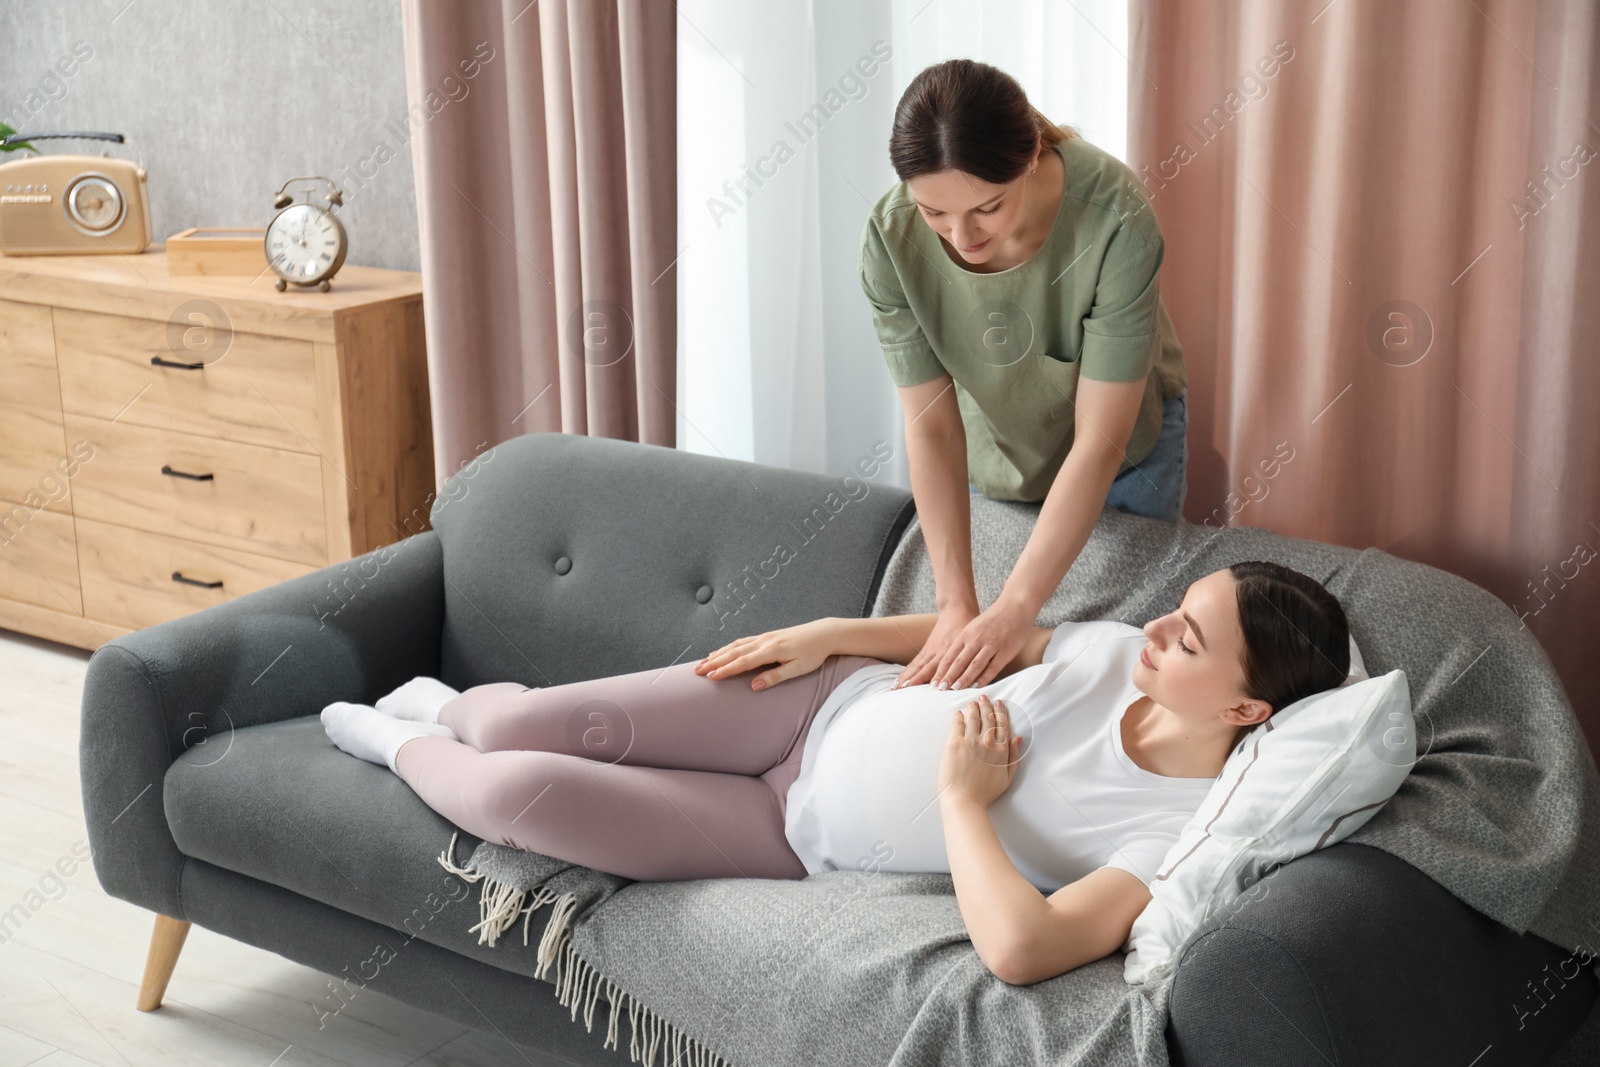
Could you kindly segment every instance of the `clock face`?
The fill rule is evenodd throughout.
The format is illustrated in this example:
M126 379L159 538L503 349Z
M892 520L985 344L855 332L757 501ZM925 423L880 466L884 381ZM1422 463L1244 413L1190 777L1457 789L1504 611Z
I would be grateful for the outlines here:
M276 216L269 225L265 239L265 251L270 266L281 278L302 284L313 283L334 272L343 262L345 250L345 234L341 224L329 213L307 204L297 204L289 207Z

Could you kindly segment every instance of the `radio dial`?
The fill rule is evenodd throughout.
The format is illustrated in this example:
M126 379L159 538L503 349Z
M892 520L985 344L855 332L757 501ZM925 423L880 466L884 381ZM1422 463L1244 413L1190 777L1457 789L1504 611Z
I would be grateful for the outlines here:
M70 216L80 229L95 233L103 233L112 229L121 221L123 210L122 197L113 183L100 175L85 175L73 183L67 191L66 202Z

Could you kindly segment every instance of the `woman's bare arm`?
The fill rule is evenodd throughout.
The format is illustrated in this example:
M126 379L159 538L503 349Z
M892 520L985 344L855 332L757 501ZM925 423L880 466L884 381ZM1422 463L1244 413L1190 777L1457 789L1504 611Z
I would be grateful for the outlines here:
M966 609L975 615L979 609L972 564L966 433L951 377L947 374L918 385L900 388L912 488L935 579L937 609Z
M921 649L938 618L935 614L912 615L854 619L837 618L828 620L833 625L832 650L838 654L867 656L895 663L906 663ZM1002 677L1042 662L1042 654L1053 631L1049 628L1035 627L1020 651L996 677Z
M871 657L894 663L908 663L925 644L938 616L934 613L870 618L828 618L830 653Z
M933 669L916 674L960 688L985 685L1001 674L1021 641L1027 641L1027 628L1060 583L1093 532L1123 458L1146 386L1144 380L1120 384L1081 378L1075 399L1076 421L1075 439L1048 491L1029 539L995 602L971 621L941 654Z
M1110 954L1124 944L1135 920L1152 897L1143 881L1121 868L1101 867L1046 897L1023 877L1002 846L986 806L948 793L939 798L947 851L960 911L976 952L991 971L1008 984L1027 985L1048 979Z
M998 598L1020 602L1027 617L1033 618L1057 588L1087 542L1099 518L1113 482L1119 470L1140 409L1146 382L1111 383L1081 378L1075 400L1075 439L1046 496L1033 529Z
M895 686L926 683L951 643L980 613L971 558L971 506L968 488L967 437L952 378L946 373L924 383L899 389L904 413L906 443L912 489L934 577L937 620L917 653L895 660L906 664L896 679Z
M828 655L859 655L896 663L906 663L922 648L938 619L934 613L870 618L827 617L788 628L736 639L711 653L696 665L695 673L722 680L769 664L779 664L752 679L752 687L758 689L815 670ZM998 677L1038 664L1053 631L1036 627L1022 648Z

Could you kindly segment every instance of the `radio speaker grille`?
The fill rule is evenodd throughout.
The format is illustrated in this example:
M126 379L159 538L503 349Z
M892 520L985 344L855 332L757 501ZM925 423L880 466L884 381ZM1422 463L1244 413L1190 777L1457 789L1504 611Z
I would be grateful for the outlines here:
M39 252L56 250L61 244L60 227L54 216L61 210L58 203L37 205L7 204L0 207L0 244L14 252Z

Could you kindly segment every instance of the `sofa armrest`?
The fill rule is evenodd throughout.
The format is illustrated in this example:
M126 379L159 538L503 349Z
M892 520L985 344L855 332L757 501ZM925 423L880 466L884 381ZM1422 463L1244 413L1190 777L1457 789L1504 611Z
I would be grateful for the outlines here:
M1544 1064L1581 1024L1600 992L1593 969L1573 954L1533 934L1519 935L1467 906L1416 868L1374 847L1346 841L1293 860L1266 877L1232 910L1210 921L1183 950L1171 992L1167 1042L1173 1067L1359 1064L1451 1065Z
M108 894L167 915L183 919L178 883L184 860L170 834L164 810L162 780L174 759L197 744L216 748L215 762L225 760L233 729L315 714L334 699L370 702L411 676L438 674L443 607L442 551L436 533L428 531L358 557L191 615L114 639L94 653L87 668L81 713L80 772L88 835L97 876Z

